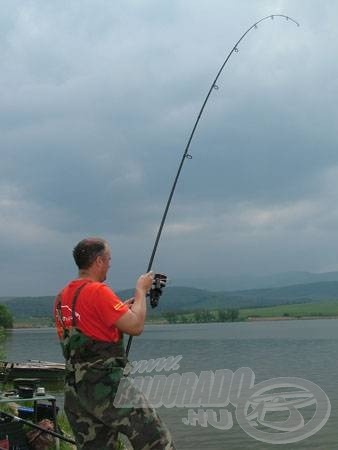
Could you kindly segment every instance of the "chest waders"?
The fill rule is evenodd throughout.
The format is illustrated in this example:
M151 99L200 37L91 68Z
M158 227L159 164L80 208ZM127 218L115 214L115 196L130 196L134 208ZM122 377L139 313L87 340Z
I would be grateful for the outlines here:
M174 449L169 432L153 408L149 407L145 398L141 408L127 407L115 408L113 402L127 361L122 337L117 343L99 341L89 338L76 327L76 304L81 292L89 282L87 281L80 285L75 292L71 305L72 321L72 326L67 329L63 321L61 309L62 301L62 294L58 295L56 302L56 310L63 329L61 345L66 364L65 383L65 402L64 406L66 414L74 433L78 450L110 450L120 448L117 439L118 432L125 434L136 450L148 449L157 450L169 450ZM140 391L136 395L140 397Z

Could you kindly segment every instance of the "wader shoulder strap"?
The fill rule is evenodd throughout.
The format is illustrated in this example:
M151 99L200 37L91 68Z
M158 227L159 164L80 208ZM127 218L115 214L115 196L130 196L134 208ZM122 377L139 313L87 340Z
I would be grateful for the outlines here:
M76 323L76 321L75 308L78 297L82 290L90 281L87 281L80 285L75 292L72 302L72 327L75 327Z
M56 298L56 308L55 308L57 316L63 329L65 329L65 325L62 317L61 306L61 299L62 301L61 293L59 293Z
M76 320L75 309L76 302L80 293L85 286L86 285L91 282L87 281L86 282L79 286L75 292L74 296L72 300L72 325L74 328ZM62 293L58 293L56 300L56 312L59 320L64 330L66 329L62 316L61 308L62 302Z

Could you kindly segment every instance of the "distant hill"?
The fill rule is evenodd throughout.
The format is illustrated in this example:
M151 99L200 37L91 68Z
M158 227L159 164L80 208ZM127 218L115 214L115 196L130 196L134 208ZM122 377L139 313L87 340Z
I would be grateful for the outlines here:
M164 291L158 310L154 310L154 313L158 312L175 311L187 311L199 309L232 308L244 308L270 306L286 304L324 302L338 300L338 281L328 281L322 282L294 285L276 288L257 289L230 291L218 291L218 292L188 287L167 287ZM52 315L54 297L47 296L45 297L24 297L0 298L0 303L5 303L15 319L34 317L47 317ZM119 292L121 298L126 299L132 296L133 290L130 289Z
M214 292L197 289L177 287L167 288L161 299L161 310L166 311L177 311L198 309L225 308L241 308L270 306L297 303L311 303L325 301L332 301L338 299L338 280L331 282L324 282L294 285L277 288L230 291L222 291Z
M314 273L303 271L290 271L275 274L260 276L249 275L227 276L200 278L177 278L173 280L174 284L178 286L190 287L193 286L200 289L205 289L215 291L227 291L257 289L271 288L288 286L300 284L304 284L324 282L338 281L338 271L318 273Z

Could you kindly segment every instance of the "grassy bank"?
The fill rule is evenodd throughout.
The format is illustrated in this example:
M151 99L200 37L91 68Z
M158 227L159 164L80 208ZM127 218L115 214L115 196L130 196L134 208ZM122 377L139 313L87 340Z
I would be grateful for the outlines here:
M321 303L309 303L285 305L270 307L240 309L240 318L246 320L252 318L286 318L313 318L338 317L338 302L325 302Z

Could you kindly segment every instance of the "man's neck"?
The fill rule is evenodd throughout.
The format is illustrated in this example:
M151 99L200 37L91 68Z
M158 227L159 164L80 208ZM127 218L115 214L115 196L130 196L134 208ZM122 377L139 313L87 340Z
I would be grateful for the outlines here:
M89 279L96 282L100 282L101 281L99 277L94 273L89 270L80 270L78 276L78 278L83 279Z

